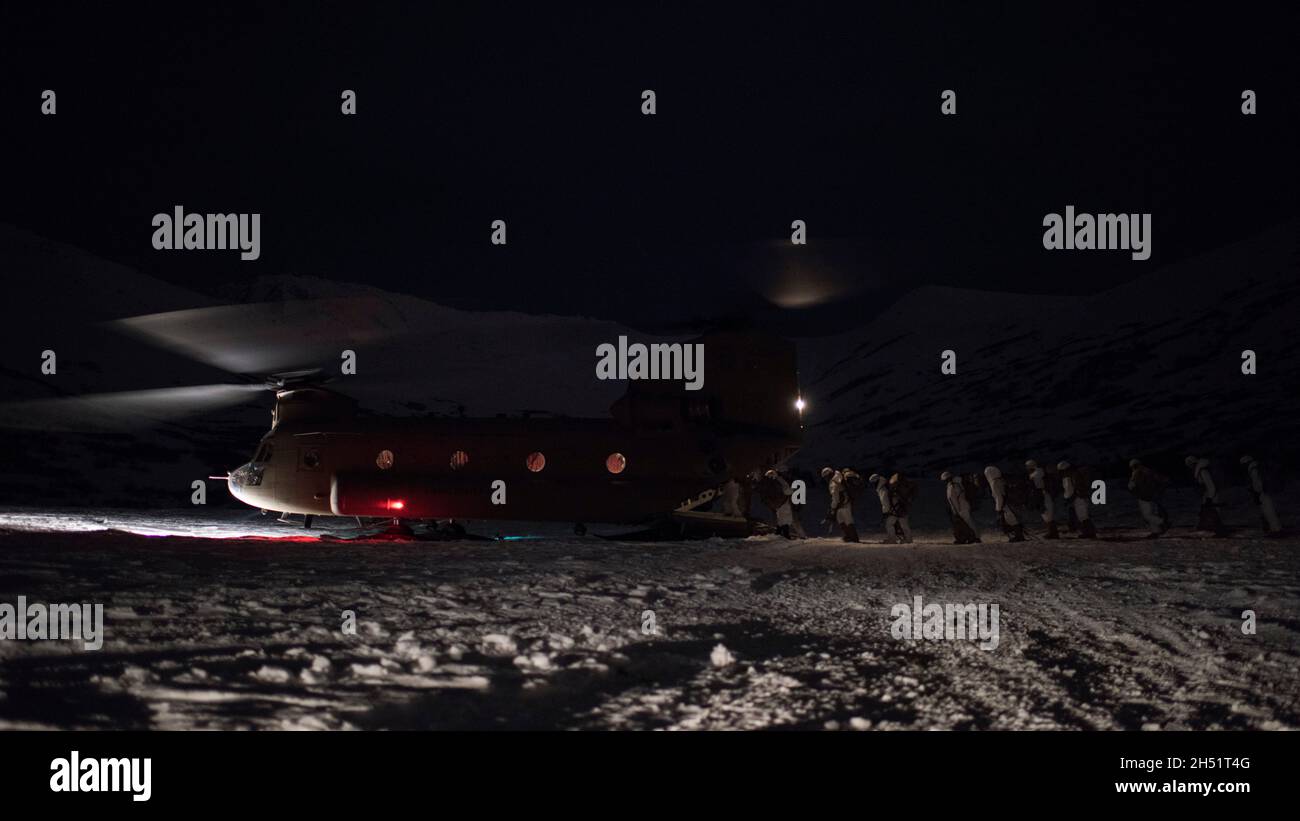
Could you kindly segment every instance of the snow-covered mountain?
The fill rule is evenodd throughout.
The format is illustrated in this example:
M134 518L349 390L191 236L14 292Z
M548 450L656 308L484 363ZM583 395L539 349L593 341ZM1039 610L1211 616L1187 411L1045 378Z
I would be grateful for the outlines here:
M1032 458L1045 462L1063 458L1099 466L1121 464L1134 455L1191 451L1227 456L1249 447L1295 466L1298 455L1294 406L1300 385L1300 349L1293 343L1300 307L1297 249L1300 227L1292 221L1251 239L1088 297L1034 296L929 287L909 292L870 324L851 332L801 344L801 380L807 401L808 441L800 461L905 467L930 473L948 466L965 469ZM1242 351L1250 349L1258 356L1258 374L1242 374ZM957 354L957 374L940 372L941 351Z

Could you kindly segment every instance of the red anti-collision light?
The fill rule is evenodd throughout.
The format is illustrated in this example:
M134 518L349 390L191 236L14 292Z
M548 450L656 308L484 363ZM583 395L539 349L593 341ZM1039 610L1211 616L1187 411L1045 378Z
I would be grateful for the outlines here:
M392 500L388 502L388 509L395 510L403 510L405 505L404 501L399 499L400 500Z

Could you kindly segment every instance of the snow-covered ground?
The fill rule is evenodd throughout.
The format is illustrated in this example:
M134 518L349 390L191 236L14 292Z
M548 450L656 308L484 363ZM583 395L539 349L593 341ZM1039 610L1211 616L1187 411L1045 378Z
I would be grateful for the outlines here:
M1159 541L1074 541L952 546L948 534L929 528L916 546L848 545L824 538L792 543L773 538L674 543L626 543L533 530L520 540L397 543L322 541L249 514L211 511L163 516L113 511L54 514L9 510L0 515L0 601L103 603L107 640L97 653L66 642L0 641L0 728L795 728L828 729L967 728L1300 728L1300 538L1266 540L1245 531L1230 539L1199 539L1182 529ZM908 641L891 636L892 609L920 596L925 604L997 604L1000 628L996 650L969 639ZM1242 633L1244 610L1256 613L1256 634ZM356 613L356 635L341 631L347 610ZM1138 535L1115 528L1104 536Z

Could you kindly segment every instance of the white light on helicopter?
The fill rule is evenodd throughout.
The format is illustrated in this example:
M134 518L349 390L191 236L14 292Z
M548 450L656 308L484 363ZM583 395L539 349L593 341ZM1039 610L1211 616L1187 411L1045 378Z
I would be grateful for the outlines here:
M795 407L798 412L802 413L805 408L806 404L800 395L796 400Z

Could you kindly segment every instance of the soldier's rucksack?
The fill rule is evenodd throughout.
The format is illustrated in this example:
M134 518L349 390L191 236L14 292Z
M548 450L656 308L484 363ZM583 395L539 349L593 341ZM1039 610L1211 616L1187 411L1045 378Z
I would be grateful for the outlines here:
M843 478L846 491L851 501L855 501L867 491L867 482L859 473L849 468L845 468L840 472Z
M913 502L918 495L919 489L916 483L904 477L900 472L890 478L890 486L891 500L896 514L902 516L909 515Z
M1045 501L1044 496L1033 482L1026 474L1022 480L1025 486L1027 495L1026 509L1035 512L1042 512L1045 508ZM1046 480L1044 482L1046 488Z
M967 474L962 476L961 482L965 498L971 511L975 511L979 509L980 504L985 494L984 486L978 474Z
M1059 499L1063 493L1063 487L1060 473L1044 471L1044 488L1048 495L1055 499Z
M1030 482L1027 476L1012 476L1004 476L1005 483L1006 503L1011 506L1020 507L1029 505L1031 500Z
M1223 469L1216 460L1210 460L1209 465L1202 469L1193 469L1192 474L1193 482L1199 491L1201 488L1199 476L1202 472L1207 474L1214 485L1220 506L1224 501L1224 491L1228 487L1227 478Z
M759 482L757 488L760 497L766 505L774 510L782 506L788 498L785 494L781 482L775 477L764 476Z
M1074 474L1076 496L1086 499L1090 499L1092 492L1090 473L1090 469L1086 466L1077 466L1070 469Z
M1154 501L1158 499L1166 488L1169 482L1168 478L1150 468L1143 467L1135 478L1134 494L1138 499L1146 501Z
M896 473L891 478L890 483L899 500L906 504L909 504L914 501L918 494L919 489L917 484L900 473Z

